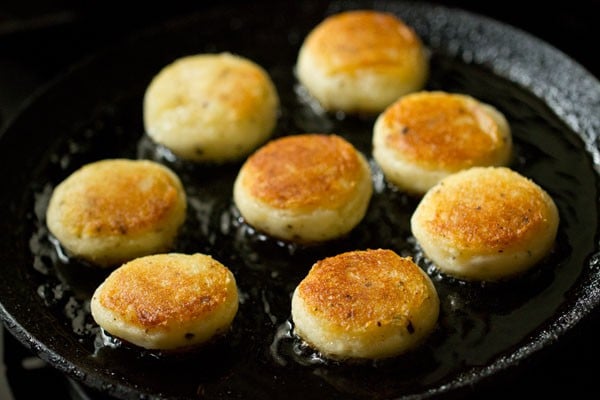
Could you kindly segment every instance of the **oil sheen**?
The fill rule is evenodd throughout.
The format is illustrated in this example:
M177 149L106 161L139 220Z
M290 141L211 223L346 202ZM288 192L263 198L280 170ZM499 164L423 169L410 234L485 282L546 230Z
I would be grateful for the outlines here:
M278 87L283 105L275 137L306 132L334 132L346 138L370 159L375 191L365 218L348 236L330 243L305 247L272 239L245 224L232 202L232 185L241 164L213 165L194 165L181 161L143 135L138 93L122 97L96 111L92 119L54 149L44 173L47 180L32 184L36 202L32 204L30 245L33 261L30 274L38 286L38 294L60 322L68 326L92 359L117 374L137 369L164 394L221 398L244 394L249 398L273 398L280 392L297 393L316 387L313 398L389 398L423 391L443 384L465 370L486 365L522 343L556 311L581 272L593 244L595 226L585 222L599 218L588 210L595 210L594 195L581 196L578 192L596 190L597 184L591 161L581 140L539 100L521 88L483 69L434 54L428 89L465 93L495 106L506 115L512 129L515 146L510 167L538 183L555 199L561 218L556 244L549 256L524 275L507 282L490 284L469 283L443 276L427 261L411 236L409 220L420 198L406 195L386 182L371 155L371 141L374 118L326 114L310 99L287 70L276 66L269 70ZM188 215L173 251L209 254L233 270L240 290L240 307L231 329L224 338L188 355L156 354L125 346L99 330L89 313L89 297L110 271L97 269L70 257L47 231L44 218L46 205L53 188L72 171L88 162L107 157L149 158L167 164L182 178L188 197ZM346 251L370 248L389 248L404 256L411 256L432 278L441 299L441 314L435 331L417 350L399 357L375 362L331 362L294 337L289 305L293 290L317 260Z

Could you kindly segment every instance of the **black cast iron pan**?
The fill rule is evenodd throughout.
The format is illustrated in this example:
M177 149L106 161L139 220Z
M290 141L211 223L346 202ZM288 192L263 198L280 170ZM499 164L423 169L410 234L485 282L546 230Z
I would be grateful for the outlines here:
M39 356L80 383L117 398L351 398L427 398L456 396L507 373L556 343L597 310L600 299L599 209L600 131L600 83L559 51L524 33L494 21L457 10L429 5L389 1L316 2L282 3L216 8L171 22L138 36L79 65L34 97L6 129L0 141L0 171L2 175L0 260L2 281L0 288L0 316L10 331ZM467 93L498 107L510 120L515 140L515 154L510 166L539 183L554 197L562 218L556 245L550 256L530 272L510 282L484 285L461 282L441 275L423 258L411 237L408 220L419 199L405 195L386 183L373 162L375 194L364 222L346 238L323 246L305 248L278 242L256 233L241 222L231 201L231 185L240 165L193 166L167 156L144 136L142 121L142 96L152 76L175 58L194 53L228 51L251 58L269 70L283 101L277 136L306 132L334 132L344 135L369 157L373 119L318 113L300 94L292 71L303 36L328 14L351 8L377 8L397 13L418 31L432 52L429 88ZM109 271L99 271L67 257L45 229L45 207L53 187L83 163L111 157L150 158L167 164L180 174L189 196L189 215L175 250L209 253L234 270L243 299L231 333L221 341L190 355L154 354L115 344L103 336L89 314L89 296ZM411 256L433 277L441 299L441 315L436 331L419 350L396 359L369 364L349 365L326 362L290 336L289 303L291 292L316 260L348 249L386 247Z

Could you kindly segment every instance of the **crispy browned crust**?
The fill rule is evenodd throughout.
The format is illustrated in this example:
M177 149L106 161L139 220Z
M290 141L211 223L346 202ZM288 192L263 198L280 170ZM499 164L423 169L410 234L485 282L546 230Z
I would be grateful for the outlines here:
M430 165L450 169L467 167L471 165L478 165L492 158L505 139L500 133L498 125L476 101L467 101L465 98L443 93L429 93L402 98L385 111L383 124L389 131L386 142L387 146L394 149L406 159L417 162L422 165Z
M157 167L150 166L146 163L116 162L108 166L104 166L100 169L95 169L93 173L78 175L78 181L65 193L69 197L63 197L59 204L64 214L63 219L75 234L88 237L135 234L160 225L164 222L177 206L179 201L179 185L171 175Z
M274 208L290 210L300 210L318 207L334 209L347 202L355 193L357 185L364 176L364 166L360 161L357 151L349 142L336 135L304 134L286 137L272 141L260 149L249 158L243 167L243 185L252 196Z
M230 278L228 270L216 260L211 259L208 265L199 274L198 267L192 264L182 264L180 259L163 256L145 257L134 260L115 270L105 282L98 296L99 303L107 309L119 315L127 323L144 328L166 327L175 323L183 323L201 319L210 314L223 305L231 295L228 282Z
M459 247L475 250L482 249L497 251L520 245L548 228L552 201L542 189L530 180L506 168L480 169L487 172L469 175L446 185L442 184L436 187L428 194L427 205L421 218L429 234L441 237Z
M313 54L315 58L329 73L350 72L366 68L370 70L402 67L408 60L412 59L412 53L422 49L422 43L413 30L392 14L376 11L363 10L339 13L326 19L312 31L307 38L305 45Z
M379 250L355 251L349 252L321 260L314 265L308 275L298 286L299 294L313 316L348 330L365 329L373 325L384 326L392 323L398 326L409 326L411 313L421 308L431 294L426 278L410 258L404 258L389 250L377 249Z

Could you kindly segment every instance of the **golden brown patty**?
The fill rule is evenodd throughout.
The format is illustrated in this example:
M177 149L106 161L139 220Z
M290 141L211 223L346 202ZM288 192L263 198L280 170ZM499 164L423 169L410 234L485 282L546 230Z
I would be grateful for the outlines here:
M413 348L431 332L436 323L439 311L439 300L436 290L428 276L409 258L401 257L391 250L380 250L352 251L318 261L295 290L292 300L292 314L296 333L323 354L333 358L381 358L394 356Z
M178 156L192 161L225 162L239 159L245 156L269 138L276 124L279 101L275 86L266 71L255 63L245 58L227 53L219 54L202 54L180 58L162 69L149 85L144 98L144 120L146 132L155 141L165 146Z
M401 98L383 112L376 121L373 139L373 154L388 180L407 191L422 194L444 177L452 173L475 166L497 166L507 164L511 156L512 140L509 126L503 115L496 109L469 96L436 91L414 93Z
M234 185L234 198L237 206L246 221L258 229L278 238L302 242L322 241L338 237L348 232L358 224L365 214L372 192L372 186L370 170L365 158L346 140L337 135L305 134L281 138L268 143L253 154L242 167Z
M528 269L549 252L554 242L559 221L557 209L551 197L534 182L507 168L501 167L476 167L447 177L426 194L413 215L411 222L412 231L425 253L441 271L466 279L485 280L496 280L515 275Z
M130 261L114 271L96 290L91 300L91 311L96 322L106 331L112 335L144 348L168 350L194 346L205 342L228 329L238 309L238 294L235 279L231 272L223 265L209 256L201 254L190 255L171 253L143 257Z
M428 75L428 60L424 46L414 31L393 14L369 10L357 10L344 12L330 16L313 29L305 40L300 50L297 65L297 73L300 81L325 109L335 111L370 113L380 112L399 97L405 94L422 88Z
M186 205L186 195L179 179L169 168L155 162L139 160L113 159L100 161L88 164L76 171L56 187L51 197L47 211L47 224L50 231L71 254L101 266L111 266L139 256L167 250L171 245L185 219Z

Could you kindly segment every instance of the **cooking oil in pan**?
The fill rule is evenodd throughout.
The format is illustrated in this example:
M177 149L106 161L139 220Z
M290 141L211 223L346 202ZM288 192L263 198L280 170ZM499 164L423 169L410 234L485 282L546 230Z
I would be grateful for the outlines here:
M87 128L80 128L58 151L48 168L53 181L35 186L36 198L32 213L30 248L33 260L30 276L38 285L38 295L100 365L131 377L131 370L139 370L140 381L161 393L211 397L227 397L242 393L254 397L272 397L277 393L306 393L305 387L317 387L315 399L342 394L351 398L393 397L437 386L472 368L485 366L523 343L557 311L578 277L594 244L597 215L589 215L596 207L598 182L583 142L540 101L521 88L480 68L434 54L429 89L466 93L497 107L506 115L512 128L515 146L510 167L538 183L555 199L562 218L556 243L551 255L525 275L503 283L468 283L442 275L424 257L411 234L409 220L420 198L406 195L387 183L371 157L372 117L329 115L320 111L303 96L291 74L274 73L283 108L276 136L311 131L333 132L344 136L369 158L373 170L374 194L364 221L345 238L321 245L301 246L272 239L245 224L232 202L232 185L241 164L218 166L188 165L153 144L141 131L138 96L124 97L97 113ZM239 286L241 303L230 332L217 343L187 358L144 352L105 336L89 316L89 297L110 271L97 269L73 259L48 235L43 215L53 186L82 163L108 157L152 158L170 166L180 175L188 195L188 217L173 251L209 253L233 271ZM436 330L420 348L394 359L371 362L344 362L327 360L294 336L290 310L291 294L316 260L346 251L369 248L389 248L404 256L411 256L432 277L441 299L441 312ZM98 145L116 132L120 140Z

